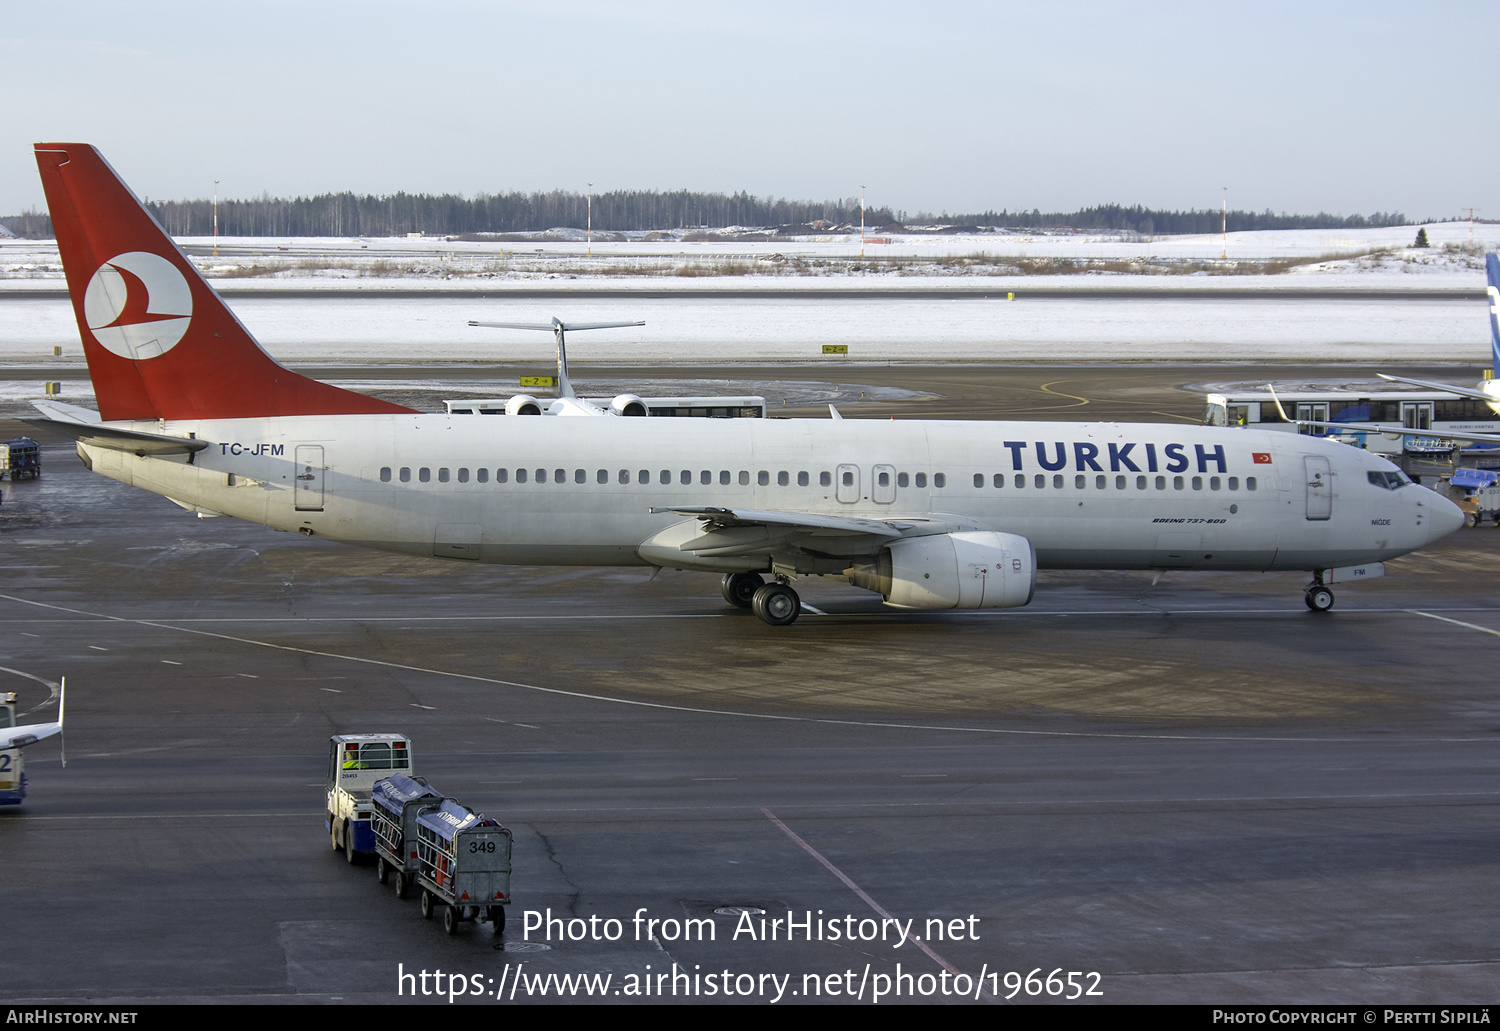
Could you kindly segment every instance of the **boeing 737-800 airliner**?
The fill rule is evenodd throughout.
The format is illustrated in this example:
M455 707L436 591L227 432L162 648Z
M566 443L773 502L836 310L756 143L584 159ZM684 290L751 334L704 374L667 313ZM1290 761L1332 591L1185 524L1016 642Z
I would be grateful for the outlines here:
M720 573L726 598L775 625L793 623L801 608L791 581L805 575L834 576L879 593L891 606L914 609L978 609L1023 606L1032 599L1038 568L1309 570L1308 606L1323 611L1334 603L1330 583L1381 575L1382 562L1428 544L1462 525L1461 511L1375 455L1306 436L1210 427L1102 423L970 422L629 417L643 407L622 403L588 418L424 414L301 377L270 359L92 146L38 143L35 150L100 411L40 403L51 424L78 439L80 458L96 472L157 493L201 514L224 514L328 539L404 553L494 563L653 566Z

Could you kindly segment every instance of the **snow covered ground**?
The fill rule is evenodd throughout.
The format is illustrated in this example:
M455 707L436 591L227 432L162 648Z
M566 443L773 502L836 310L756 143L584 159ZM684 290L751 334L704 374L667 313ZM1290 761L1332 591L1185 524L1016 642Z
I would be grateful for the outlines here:
M592 364L934 361L1118 362L1135 361L1485 363L1490 349L1484 301L1399 294L1436 288L1483 292L1482 250L1500 246L1500 225L1475 225L1472 250L1467 222L1427 226L1433 247L1302 265L1278 274L988 275L962 263L929 268L888 263L838 274L698 276L534 271L587 265L581 244L546 244L548 254L490 276L459 270L504 261L498 245L421 240L329 240L265 241L221 241L221 256L194 259L210 269L237 262L279 263L279 272L214 280L242 321L274 356L291 363L545 363L553 357L549 335L467 327L467 321L646 320L646 327L575 335L569 351L580 366ZM46 364L61 346L64 362L82 363L77 331L52 244L0 242L0 364ZM977 246L1032 247L1058 261L1147 253L1203 262L1218 257L1219 237L1165 237L1150 241L1072 236L1030 238L985 236L901 238L888 246L914 254L925 246L937 256L974 253ZM1317 256L1332 246L1359 249L1414 237L1415 226L1396 230L1234 234L1229 253ZM672 240L594 245L597 263L660 248L638 260L685 268L694 245ZM849 262L850 240L797 242L803 258ZM788 243L702 245L704 254L746 253L791 255ZM1049 291L1125 288L1148 294L1134 297L1047 296ZM1239 297L1148 296L1160 288L1241 292ZM976 295L945 299L900 295L923 286ZM1329 289L1370 293L1361 300L1296 295ZM791 288L809 295L754 297L755 291ZM848 357L824 357L823 344L848 345ZM291 288L312 290L310 297L267 296ZM507 288L556 296L506 298ZM361 274L361 262L383 263L377 276ZM623 297L590 296L601 288L629 293ZM448 278L422 269L450 263ZM228 252L252 246L260 253L230 257ZM752 296L713 296L726 288ZM884 295L851 297L850 288Z
M517 284L572 290L591 280L606 281L611 288L699 291L727 283L739 290L802 288L838 290L851 286L919 287L938 280L946 288L1003 291L1087 285L1103 278L1113 286L1190 288L1209 283L1214 289L1275 286L1291 289L1310 284L1387 289L1462 286L1482 264L1482 251L1500 248L1500 224L1439 223L1426 226L1431 248L1411 248L1418 227L1334 231L1312 230L1230 234L1227 251L1219 235L1142 238L1129 235L907 234L865 244L863 261L857 235L774 241L647 239L585 243L580 239L487 243L434 239L318 239L222 238L215 258L211 238L181 239L201 269L228 293L293 287L356 290L409 289L418 282L490 290ZM61 285L62 270L51 242L4 240L0 242L0 291Z

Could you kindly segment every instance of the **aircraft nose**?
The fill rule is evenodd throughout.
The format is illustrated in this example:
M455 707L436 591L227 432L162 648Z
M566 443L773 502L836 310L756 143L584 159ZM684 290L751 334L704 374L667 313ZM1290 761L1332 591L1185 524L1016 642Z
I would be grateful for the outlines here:
M1423 500L1428 509L1428 543L1434 542L1454 532L1465 524L1465 515L1459 507L1444 497L1435 493L1429 498Z

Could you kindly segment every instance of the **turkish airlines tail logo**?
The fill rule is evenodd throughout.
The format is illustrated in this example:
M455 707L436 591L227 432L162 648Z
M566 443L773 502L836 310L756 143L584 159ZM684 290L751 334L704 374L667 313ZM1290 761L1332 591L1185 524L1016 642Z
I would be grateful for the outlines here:
M87 287L84 298L84 314L90 331L99 344L114 354L132 360L144 360L159 357L181 341L191 323L192 297L188 283L178 268L160 255L144 251L130 251L108 260L95 271Z

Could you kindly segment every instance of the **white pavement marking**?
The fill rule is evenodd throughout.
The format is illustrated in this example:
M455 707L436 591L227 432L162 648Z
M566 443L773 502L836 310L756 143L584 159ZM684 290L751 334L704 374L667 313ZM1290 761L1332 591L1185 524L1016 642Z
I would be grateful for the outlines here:
M1407 609L1406 612L1449 623L1496 636L1500 636L1500 631L1493 629L1419 610Z
M762 807L762 813L793 841L812 856L884 919L894 921L899 929L899 924L894 917L830 861L794 832L769 809ZM918 938L908 933L905 937L931 959L955 977L961 976L961 972ZM981 993L992 1002L998 1000L981 988Z
M802 611L822 616L827 614L826 612L804 602L799 604Z
M608 696L541 686L464 673L267 642L168 623L120 617L0 594L0 600L133 626L142 626L205 637L302 655L308 655L561 696L628 706L698 714L773 721L873 728L1049 738L1245 742L1366 743L1375 738L1297 737L1246 735L1211 735L1089 732L953 726L809 717L715 709ZM1453 743L1489 742L1490 738L1476 737L1406 738L1410 741L1435 741ZM1369 610L1378 613L1410 614L1413 610ZM1287 610L1266 610L1286 614ZM1158 616L1170 613L1145 613Z

